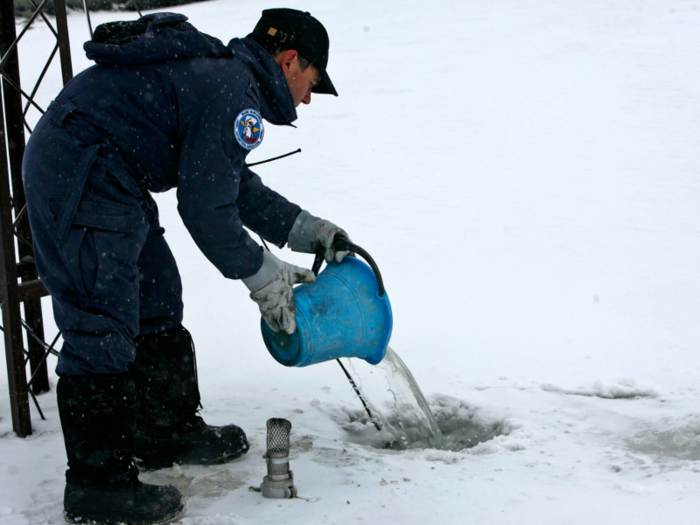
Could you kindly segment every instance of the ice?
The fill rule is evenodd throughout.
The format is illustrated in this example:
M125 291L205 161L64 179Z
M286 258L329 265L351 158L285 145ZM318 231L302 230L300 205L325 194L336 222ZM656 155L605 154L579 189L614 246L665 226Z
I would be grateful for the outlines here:
M244 487L246 483L245 477L227 466L213 466L206 468L195 466L183 467L176 465L171 468L144 472L140 477L143 482L154 484L166 484L176 486L184 496L190 500L194 499L221 498L231 491Z
M636 380L632 379L621 379L614 383L604 383L601 381L596 381L590 388L566 389L550 384L544 384L540 387L546 391L571 395L592 396L608 399L630 399L642 397L657 397L658 395L653 389L645 387L639 386Z
M667 420L663 421L655 428L642 431L627 440L628 447L635 452L651 455L663 462L674 460L700 461L700 416L692 416L679 421Z

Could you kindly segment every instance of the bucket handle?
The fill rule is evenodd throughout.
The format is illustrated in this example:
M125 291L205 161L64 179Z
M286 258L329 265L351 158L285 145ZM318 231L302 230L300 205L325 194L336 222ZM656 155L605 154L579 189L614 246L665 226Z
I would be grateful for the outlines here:
M377 265L368 252L359 246L351 242L345 235L339 233L335 235L333 242L333 248L337 251L349 251L348 256L355 256L356 253L364 258L374 272L378 284L379 296L381 297L385 295L385 290L382 277ZM312 268L313 273L318 275L319 271L324 260L324 247L321 245L317 251Z

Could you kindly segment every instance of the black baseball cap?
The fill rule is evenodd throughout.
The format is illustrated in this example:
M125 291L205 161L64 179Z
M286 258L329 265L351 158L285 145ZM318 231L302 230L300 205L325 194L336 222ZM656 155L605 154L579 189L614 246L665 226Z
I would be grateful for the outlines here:
M326 70L328 61L329 39L327 32L323 25L308 12L285 8L263 10L261 18L255 27L253 33L273 39L284 47L298 51L300 56L310 61L320 72L322 79L317 85L313 87L312 92L322 94L331 94L339 96Z

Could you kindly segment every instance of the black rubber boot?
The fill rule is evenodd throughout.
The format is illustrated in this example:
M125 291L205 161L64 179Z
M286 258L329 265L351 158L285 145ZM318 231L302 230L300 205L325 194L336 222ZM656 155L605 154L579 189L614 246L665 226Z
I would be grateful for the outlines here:
M67 523L80 523L140 525L165 523L178 517L184 509L181 493L174 487L147 485L138 480L138 468L132 463L133 439L135 428L134 399L135 390L133 380L126 374L60 378L57 387L58 405L68 459L69 469L66 473L66 487L64 495L64 513Z
M140 467L150 469L170 467L174 464L194 464L205 465L223 463L238 459L248 451L249 446L245 433L236 425L217 427L209 426L196 414L201 404L197 380L194 347L190 333L180 325L163 333L139 336L135 341L137 349L136 358L131 370L137 389L136 413L135 456Z

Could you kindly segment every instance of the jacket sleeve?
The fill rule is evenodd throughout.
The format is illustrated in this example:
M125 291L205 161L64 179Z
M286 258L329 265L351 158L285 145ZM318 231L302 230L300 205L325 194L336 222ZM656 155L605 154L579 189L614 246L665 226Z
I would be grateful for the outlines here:
M246 152L236 142L233 129L240 101L232 100L233 94L229 91L221 94L202 108L198 108L184 128L184 134L181 139L180 157L178 167L178 210L186 227L200 250L227 278L240 279L254 275L262 264L262 254L260 246L253 241L244 227L240 216L238 198Z
M236 93L235 86L231 86L204 107L198 109L184 127L178 171L178 210L184 223L200 250L227 278L240 279L254 275L262 264L262 253L260 247L245 230L244 225L280 247L285 244L293 223L301 209L264 185L258 176L244 166L248 151L239 145L234 134L236 116L244 109L257 107L251 99Z
M289 233L295 221L301 210L299 206L290 202L285 198L264 185L260 177L245 166L242 172L238 202L240 216L245 226L262 236L266 240L281 248L287 243Z

